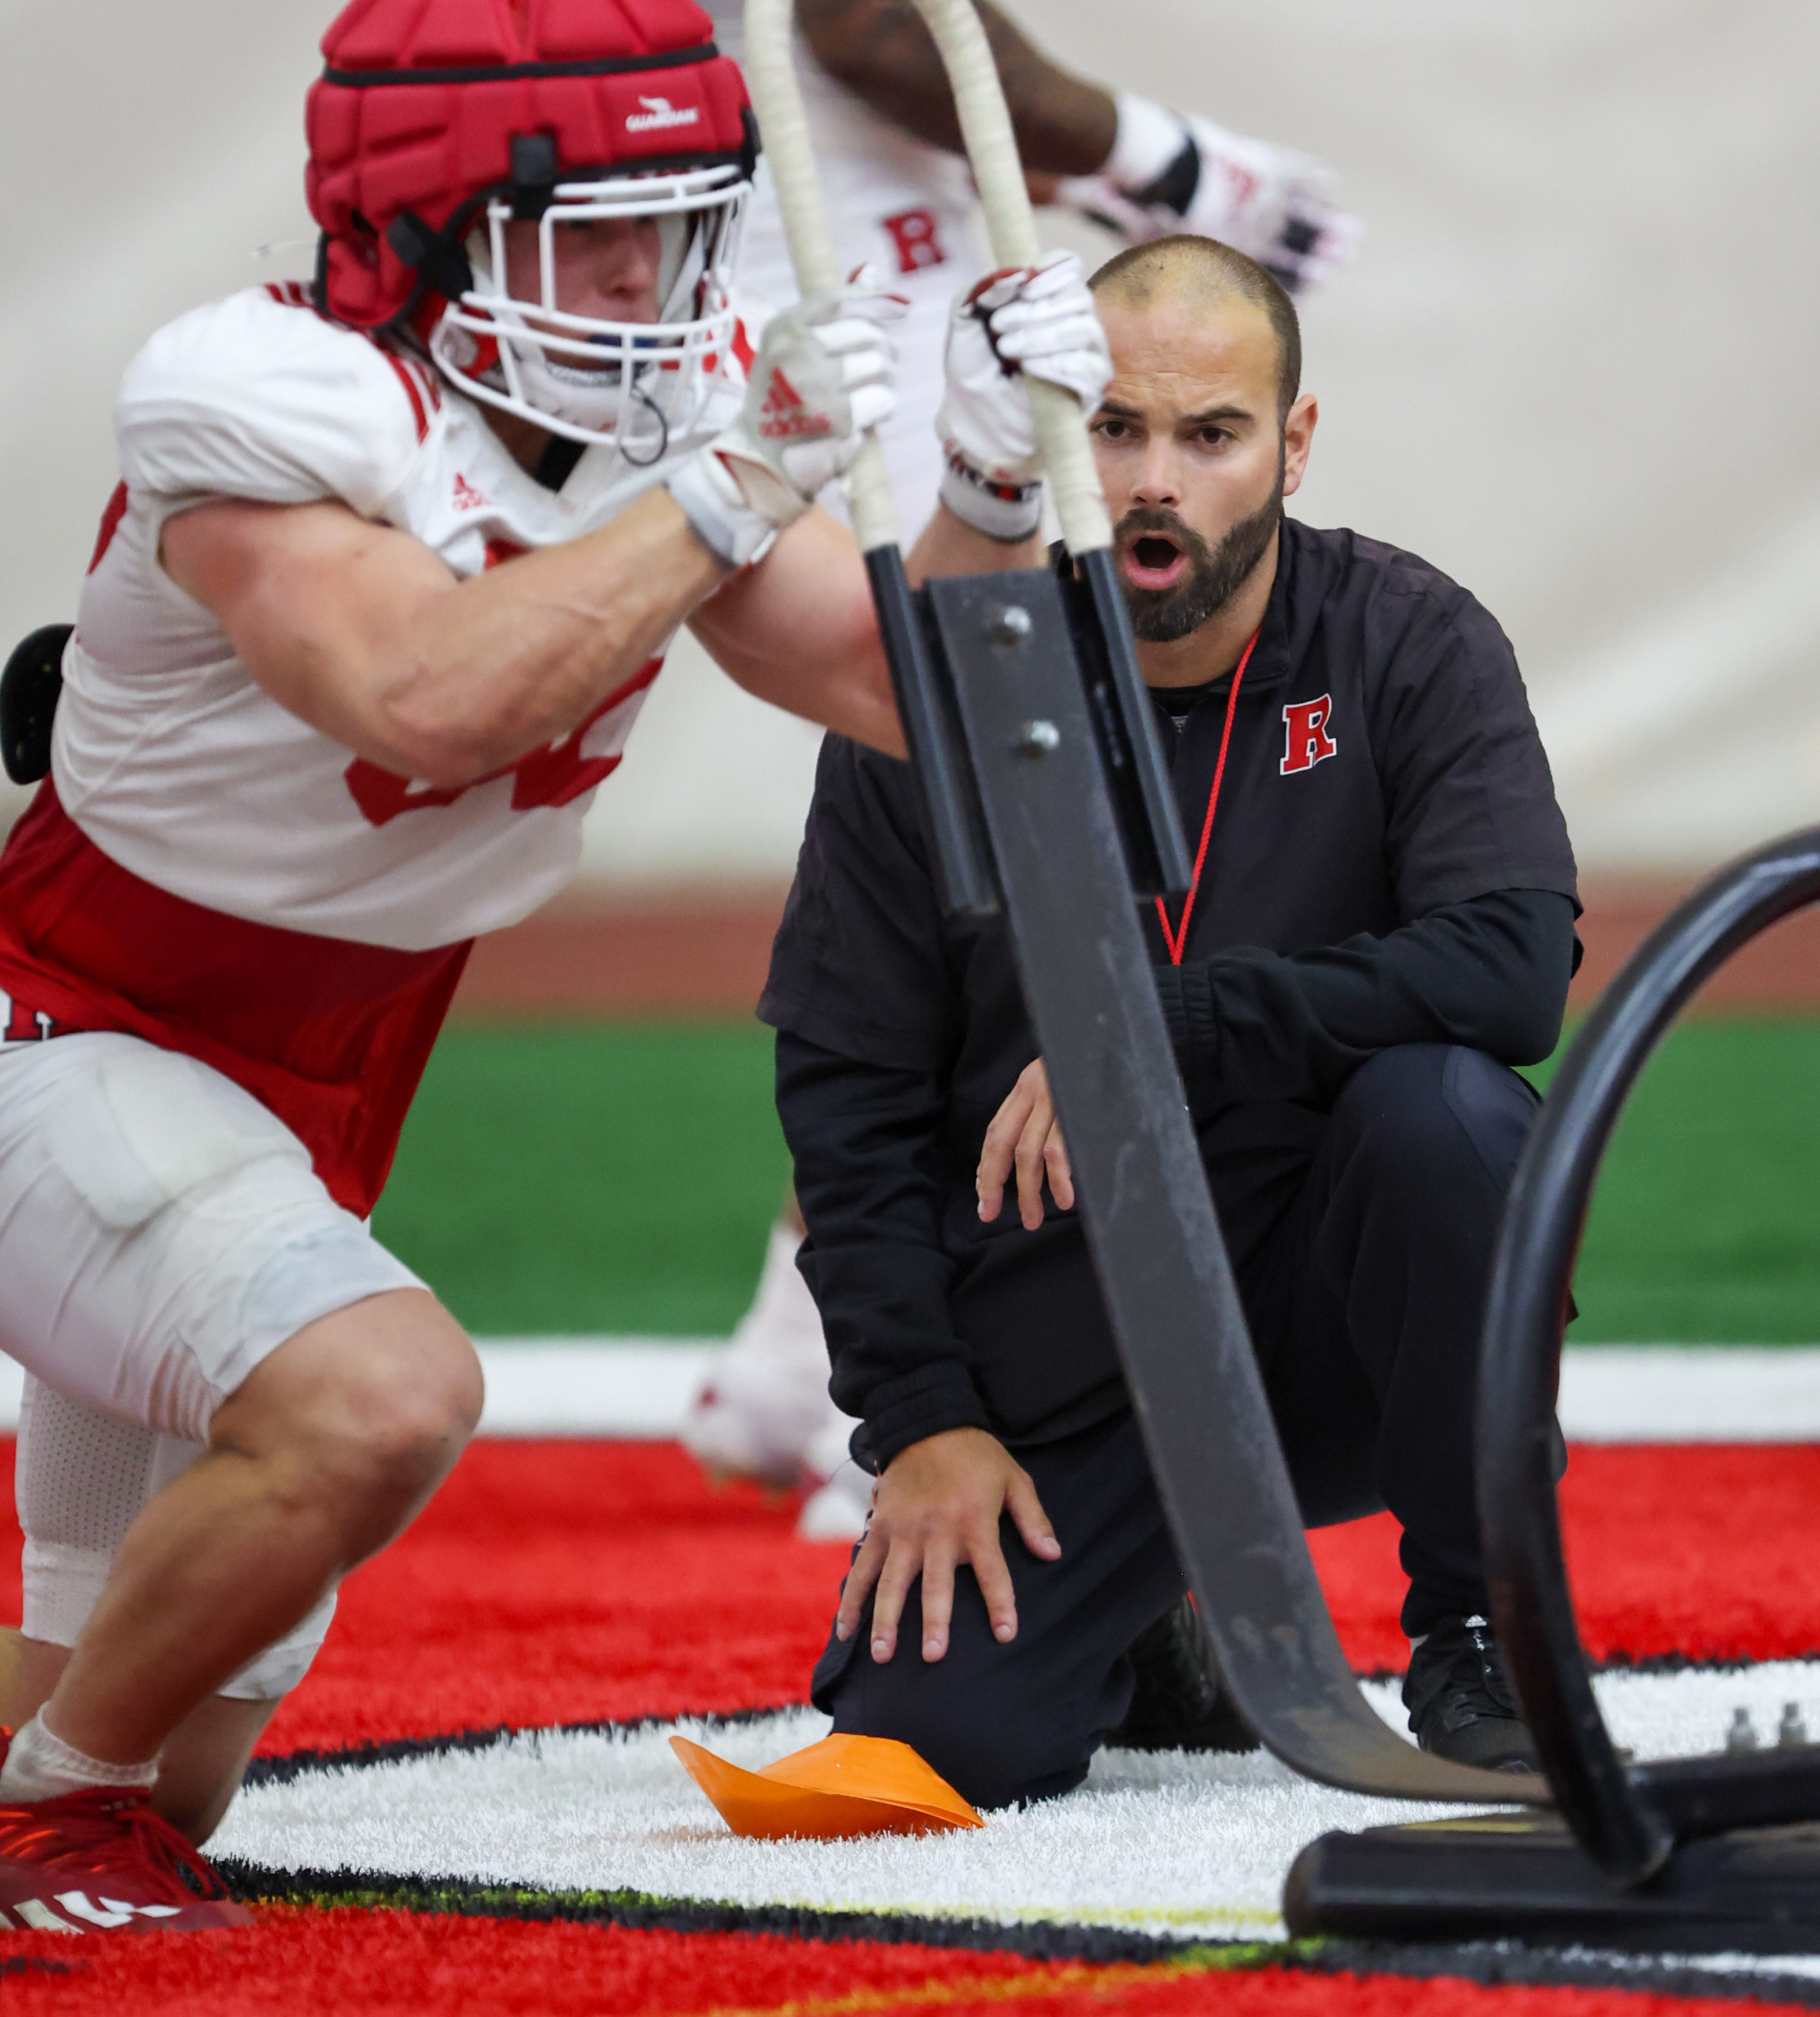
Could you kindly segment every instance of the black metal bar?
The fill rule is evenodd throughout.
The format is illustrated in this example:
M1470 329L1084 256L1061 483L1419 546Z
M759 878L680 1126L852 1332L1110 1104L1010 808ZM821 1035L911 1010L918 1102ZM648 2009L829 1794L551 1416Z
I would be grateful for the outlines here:
M1764 1954L1811 1952L1820 1895L1820 1829L1779 1828L1728 1835L1679 1848L1657 1878L1638 1889L1616 1885L1555 1816L1504 1816L1427 1822L1323 1836L1300 1852L1285 1885L1283 1914L1292 1935L1445 1943L1496 1940L1685 1953L1735 1950Z
M1732 1830L1780 1826L1820 1817L1820 1745L1776 1746L1758 1752L1652 1761L1633 1767L1634 1777L1653 1807L1666 1818L1678 1843Z
M876 547L865 557L878 624L904 733L927 810L944 909L952 914L980 915L997 911L1000 899L951 694L933 667L921 615L896 546Z
M1192 860L1181 825L1147 690L1137 665L1129 616L1110 550L1101 549L1063 563L1069 571L1063 577L1071 601L1072 626L1105 775L1124 841L1132 887L1140 895L1176 897L1186 893L1192 879Z
M1788 836L1739 862L1689 898L1649 937L1604 995L1559 1071L1515 1177L1494 1265L1483 1348L1477 1432L1479 1507L1494 1619L1524 1712L1562 1812L1598 1864L1620 1881L1635 1885L1663 1867L1678 1838L1764 1819L1820 1816L1820 1778L1807 1759L1794 1769L1752 1756L1633 1766L1620 1758L1598 1709L1575 1621L1562 1557L1552 1452L1553 1413L1566 1299L1587 1208L1602 1153L1630 1089L1660 1037L1694 992L1732 953L1779 918L1820 898L1820 828ZM1789 1773L1775 1798L1779 1772Z
M1314 1569L1173 1063L1081 684L1069 670L1078 645L1060 583L1047 571L936 579L923 591L953 687L1012 927L1020 972L1069 1149L1082 1216L1159 1492L1227 1683L1245 1719L1267 1745L1310 1778L1404 1798L1505 1803L1547 1800L1540 1780L1477 1771L1424 1754L1397 1737L1367 1704L1347 1666Z

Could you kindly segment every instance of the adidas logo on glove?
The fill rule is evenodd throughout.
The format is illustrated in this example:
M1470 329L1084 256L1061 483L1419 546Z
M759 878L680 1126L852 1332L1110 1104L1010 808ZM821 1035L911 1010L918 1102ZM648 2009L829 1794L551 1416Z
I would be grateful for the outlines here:
M827 435L831 431L831 424L827 414L813 413L781 370L775 371L762 403L760 431L764 438L773 440L809 438Z

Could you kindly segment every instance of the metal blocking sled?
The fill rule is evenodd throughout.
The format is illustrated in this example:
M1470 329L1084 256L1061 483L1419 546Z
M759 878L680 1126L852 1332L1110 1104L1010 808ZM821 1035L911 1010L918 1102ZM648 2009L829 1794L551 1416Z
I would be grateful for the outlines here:
M1508 1805L1548 1800L1540 1779L1479 1772L1422 1753L1394 1734L1364 1701L1346 1662L1312 1564L1181 1092L1137 922L1133 893L1185 889L1190 871L1112 566L1112 531L1079 408L1069 394L1035 381L1028 388L1068 557L1063 568L937 579L913 592L905 576L881 456L869 445L845 481L850 514L869 569L891 669L950 910L1007 911L1022 979L1067 1139L1081 1214L1161 1496L1228 1691L1262 1742L1306 1776L1338 1786L1407 1798ZM1011 128L986 41L969 0L916 0L942 53L999 263L1031 265L1039 251ZM791 60L790 0L747 0L747 68L799 284L806 296L839 284Z
M1639 949L1590 1017L1559 1073L1516 1176L1501 1239L1483 1339L1478 1432L1480 1511L1496 1626L1559 1809L1559 1817L1509 1815L1329 1835L1306 1849L1291 1871L1284 1909L1292 1932L1445 1941L1496 1936L1692 1950L1812 1951L1820 1934L1820 1745L1638 1764L1619 1753L1602 1718L1575 1624L1561 1548L1550 1434L1569 1283L1596 1173L1624 1101L1655 1045L1697 989L1735 951L1786 914L1820 900L1820 828L1794 834L1745 858L1692 895Z

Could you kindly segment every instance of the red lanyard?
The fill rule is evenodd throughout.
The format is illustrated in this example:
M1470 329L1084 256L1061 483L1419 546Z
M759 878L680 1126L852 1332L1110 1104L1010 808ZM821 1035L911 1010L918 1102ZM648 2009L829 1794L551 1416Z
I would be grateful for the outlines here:
M1238 664L1227 701L1220 749L1191 883L1178 929L1172 932L1164 900L1159 897L1155 900L1158 915L1173 965L1180 966L1193 909L1206 855L1226 762L1233 723L1234 708L1242 681L1260 632L1254 631Z

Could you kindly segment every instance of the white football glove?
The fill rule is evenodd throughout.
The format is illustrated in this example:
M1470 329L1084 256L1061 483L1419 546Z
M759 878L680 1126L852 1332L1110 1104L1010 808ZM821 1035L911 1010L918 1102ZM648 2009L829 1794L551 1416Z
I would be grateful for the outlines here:
M738 418L669 478L667 486L705 544L729 566L738 567L761 557L775 536L809 509L822 489L845 471L858 453L865 431L881 424L895 410L896 349L884 327L904 314L906 301L886 292L872 270L863 268L839 294L805 301L773 318L764 330Z
M1062 181L1056 197L1134 244L1177 233L1214 237L1264 265L1292 295L1317 287L1352 258L1363 232L1358 219L1333 206L1326 192L1335 179L1331 171L1299 153L1231 133L1200 116L1177 114L1135 94L1119 93L1118 132L1112 153L1098 175Z
M1037 377L1072 391L1088 413L1096 410L1112 372L1107 342L1076 254L1054 252L1033 267L996 272L955 300L945 345L945 394L935 422L948 457L939 495L951 511L977 529L1008 543L1033 536L1040 518L1040 460L1023 376Z

